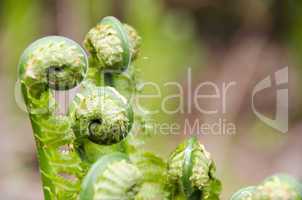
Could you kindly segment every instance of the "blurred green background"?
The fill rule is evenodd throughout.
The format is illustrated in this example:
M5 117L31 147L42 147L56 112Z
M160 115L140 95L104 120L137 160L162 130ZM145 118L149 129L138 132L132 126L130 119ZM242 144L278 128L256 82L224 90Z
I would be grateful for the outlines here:
M189 89L187 71L190 66L192 73L192 89L202 82L210 81L221 87L221 83L236 82L236 89L230 90L227 96L227 112L214 115L203 115L195 109L190 112L167 114L161 112L152 116L157 122L178 123L182 129L174 134L159 134L146 142L146 148L156 152L166 158L180 141L187 137L183 123L186 119L192 122L197 119L211 124L221 117L236 125L236 135L222 135L206 134L198 135L201 141L211 153L217 164L218 175L224 183L222 199L228 199L232 193L240 187L257 183L265 177L277 172L286 172L302 179L302 94L301 90L302 80L302 27L302 2L297 0L280 1L274 0L257 1L253 0L135 0L28 0L0 0L0 133L0 167L0 189L1 199L12 200L20 199L25 200L42 199L42 194L35 151L35 146L27 114L18 108L15 98L15 87L18 59L22 52L33 40L48 35L63 35L81 43L87 31L97 23L104 16L113 15L135 27L143 39L141 58L136 64L142 70L141 77L146 81L152 81L159 84L163 96L175 93L177 88L163 85L169 81L176 81L183 85L185 98ZM251 110L251 92L256 83L285 66L289 66L289 131L285 134L279 132L260 121ZM275 113L276 91L267 90L260 94L256 106L262 112L273 118ZM149 109L160 108L163 98L155 98L146 101L145 104ZM204 108L216 108L221 106L221 100L201 102ZM172 109L180 103L171 101L168 106ZM184 98L186 106L189 100ZM153 93L151 89L144 92Z

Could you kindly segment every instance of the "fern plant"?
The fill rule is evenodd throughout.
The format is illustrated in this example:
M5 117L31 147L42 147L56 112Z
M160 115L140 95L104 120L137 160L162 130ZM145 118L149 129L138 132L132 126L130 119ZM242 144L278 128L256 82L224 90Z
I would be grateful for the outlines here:
M37 40L26 49L21 57L19 67L19 75L22 91L33 129L43 186L45 200L166 200L181 199L196 200L218 200L221 189L221 183L215 176L215 164L210 155L194 136L177 147L167 161L151 153L141 150L140 146L142 138L137 135L143 135L148 130L145 125L148 118L133 111L129 98L134 93L139 92L137 72L133 62L139 55L139 50L141 39L136 30L127 24L123 24L114 17L106 17L88 32L84 40L84 46L89 54L89 57L79 44L69 39L59 36L50 36ZM58 114L57 110L59 105L55 98L56 90L68 90L78 87L77 93L70 105L67 114ZM255 194L265 192L264 187L248 188ZM250 199L241 197L241 192L234 194L233 199ZM276 199L274 198L263 198L256 195L251 199ZM289 187L291 191L296 191L295 187Z
M231 198L231 200L282 200L301 200L302 198L302 185L294 178L290 176L283 174L279 174L273 176L266 179L260 184L257 186L252 186L244 188L235 193Z

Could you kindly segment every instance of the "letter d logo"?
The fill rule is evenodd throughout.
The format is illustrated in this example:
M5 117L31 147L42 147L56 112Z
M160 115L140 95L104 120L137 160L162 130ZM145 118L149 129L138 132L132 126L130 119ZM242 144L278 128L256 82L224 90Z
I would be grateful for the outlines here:
M275 119L271 119L263 115L256 110L254 103L254 97L256 93L265 89L268 88L272 87L272 83L271 78L272 77L268 76L267 77L259 82L254 88L252 92L252 109L256 116L262 121L273 128L285 133L288 131L288 89L277 89L277 93L276 97L277 99L276 104L277 102L276 109L276 115ZM279 85L288 83L288 67L278 70L275 74L276 85L279 86Z

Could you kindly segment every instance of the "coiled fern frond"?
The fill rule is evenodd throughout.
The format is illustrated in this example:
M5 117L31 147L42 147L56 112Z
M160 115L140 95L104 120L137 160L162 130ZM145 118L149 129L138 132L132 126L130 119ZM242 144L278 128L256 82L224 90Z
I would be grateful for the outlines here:
M171 194L173 199L177 196L183 196L187 199L191 200L198 199L203 199L201 200L209 199L213 200L215 199L219 199L219 195L221 190L221 184L219 180L215 178L214 174L216 169L215 170L215 165L209 154L205 149L203 145L202 146L194 136L179 146L171 155L168 161L168 178L171 188L175 191Z
M196 137L192 137L179 146L170 156L167 162L161 158L139 147L137 138L141 139L137 134L145 134L150 131L146 125L147 121L145 115L134 112L130 99L132 93L141 92L138 86L137 71L132 62L139 56L141 38L135 29L113 17L106 17L86 34L84 45L90 55L89 57L79 44L69 39L59 36L50 36L37 40L26 49L20 59L19 68L19 76L22 91L31 122L36 143L40 170L42 178L44 195L46 200L218 200L222 187L220 182L215 176L216 166L210 155ZM233 195L232 200L302 200L302 190L299 182L288 176L278 175L267 179L258 186L242 189ZM76 87L78 89L74 98L68 106L68 112L63 114L56 113L60 102L56 101L55 95L58 90L69 90Z
M74 146L75 136L71 128L71 119L67 116L56 115L55 112L58 104L55 100L54 96L55 90L63 90L72 88L79 84L84 78L88 67L88 62L86 54L82 48L76 43L69 39L57 36L49 36L36 41L27 48L21 57L19 65L19 76L23 95L31 121L36 142L45 199L76 199L80 189L81 180L85 173L85 167L83 166Z
M282 200L301 200L302 198L302 184L294 178L288 175L282 174L278 174L280 175L275 175L266 179L260 184L257 186L250 187L243 189L242 189L234 194L231 198L231 200Z
M138 186L141 182L142 175L137 167L129 162L127 155L119 153L115 153L113 154L106 155L101 158L93 165L83 181L82 188L80 195L80 200L116 200L114 199L127 200L134 199L135 196L138 190Z
M133 122L133 114L131 106L128 104L126 99L117 92L114 88L110 87L96 87L84 93L78 93L75 99L72 104L70 111L70 114L74 122L74 126L73 129L79 140L87 138L92 141L98 144L107 145L114 144L119 142L126 137L130 130Z

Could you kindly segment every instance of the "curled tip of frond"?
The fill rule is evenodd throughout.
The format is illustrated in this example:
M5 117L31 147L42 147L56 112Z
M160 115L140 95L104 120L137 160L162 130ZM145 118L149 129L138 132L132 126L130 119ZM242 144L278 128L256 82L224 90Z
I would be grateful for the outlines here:
M132 110L126 99L117 92L114 88L108 87L96 87L85 93L81 93L77 94L76 98L72 104L70 114L73 120L73 128L75 133L78 138L87 138L95 143L104 145L117 143L124 139L130 131L132 124Z
M113 17L105 17L102 21L89 31L85 38L84 45L91 55L99 61L99 67L103 69L109 70L113 70L117 72L125 70L129 66L130 62L136 58L139 51L140 43L141 38L137 34L136 30L128 25L124 25L117 19Z
M258 186L257 186L252 198L253 200L272 199L297 200L301 200L302 198L302 187L300 183L298 181L291 177L286 175L277 175L270 177L265 180Z
M88 66L87 57L85 51L75 42L62 36L49 36L38 40L31 44L24 52L21 58L19 66L19 77L26 85L32 89L39 88L36 86L42 84L57 90L63 90L72 88L79 84L84 78L86 74Z
M191 138L179 146L171 155L168 161L168 181L172 184L179 188L176 190L183 190L183 192L188 199L218 199L221 188L220 181L215 178L214 179L215 167L214 161L211 158L209 153L205 150L204 146L200 144L196 138Z
M138 187L140 186L142 176L138 168L134 165L129 162L127 156L123 154L119 153L115 153L104 156L93 165L83 181L82 187L79 200L100 200L117 199L121 199L130 200L134 198L138 191Z
M231 198L231 200L273 200L277 199L288 200L302 200L302 185L297 180L290 176L286 175L275 175L266 179L260 184L257 186L244 188L235 193Z

